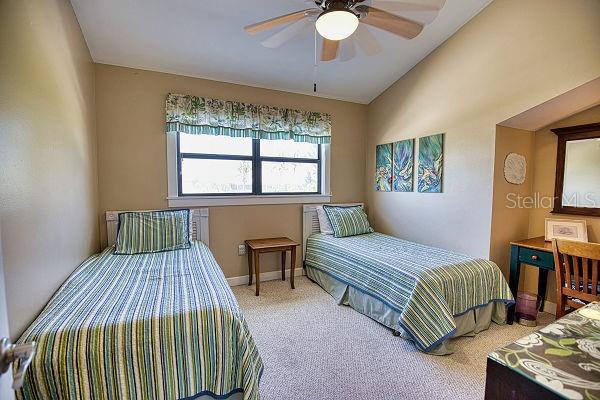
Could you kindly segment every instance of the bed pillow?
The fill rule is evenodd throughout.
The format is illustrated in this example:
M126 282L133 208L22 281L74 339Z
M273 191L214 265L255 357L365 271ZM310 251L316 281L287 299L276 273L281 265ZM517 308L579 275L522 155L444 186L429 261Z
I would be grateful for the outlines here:
M320 229L320 233L328 235L333 235L334 233L331 223L323 207L324 206L317 206L316 208Z
M115 249L115 254L135 254L150 253L190 248L190 209L173 210L138 212L125 212L119 214L119 223Z
M332 225L334 237L344 237L370 233L374 232L369 223L366 215L361 205L357 206L332 206L324 205L323 207Z

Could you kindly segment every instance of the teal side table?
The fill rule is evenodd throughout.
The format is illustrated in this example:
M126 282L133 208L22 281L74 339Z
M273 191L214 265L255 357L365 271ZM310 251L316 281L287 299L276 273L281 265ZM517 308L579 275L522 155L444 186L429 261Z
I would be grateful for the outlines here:
M543 236L534 238L511 242L510 267L509 286L516 301L519 282L520 268L521 264L525 264L530 265L539 269L538 295L542 297L541 308L542 310L546 291L548 271L554 271L554 261L551 241L546 243ZM507 317L507 324L513 324L515 315L515 305L511 305L508 310Z

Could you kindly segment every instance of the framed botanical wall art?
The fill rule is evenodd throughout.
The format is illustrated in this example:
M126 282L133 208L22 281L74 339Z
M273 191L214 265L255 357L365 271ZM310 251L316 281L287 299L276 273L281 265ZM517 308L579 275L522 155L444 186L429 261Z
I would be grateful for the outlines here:
M376 191L384 191L389 192L392 188L392 143L377 145L376 150Z
M414 151L414 139L408 139L393 143L393 191L398 192L413 192Z
M553 239L560 239L583 242L588 242L587 224L585 220L575 220L559 219L545 218L545 240L550 241Z
M422 193L441 193L443 180L443 154L444 134L438 134L419 138L419 148L418 152L419 156L418 177L418 191Z

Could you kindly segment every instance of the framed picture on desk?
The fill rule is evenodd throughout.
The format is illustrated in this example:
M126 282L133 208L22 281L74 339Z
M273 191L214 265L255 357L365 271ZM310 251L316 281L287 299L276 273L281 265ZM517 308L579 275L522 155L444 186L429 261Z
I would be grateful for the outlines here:
M558 219L546 218L545 223L545 240L550 241L553 239L560 239L584 242L588 242L587 225L585 220L574 220Z

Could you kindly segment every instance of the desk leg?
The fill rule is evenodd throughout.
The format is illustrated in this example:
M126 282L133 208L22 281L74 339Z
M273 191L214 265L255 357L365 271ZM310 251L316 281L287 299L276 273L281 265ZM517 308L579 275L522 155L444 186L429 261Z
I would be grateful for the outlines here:
M296 253L296 248L294 245L291 249L291 267L290 278L291 288L295 290L294 279L295 273Z
M511 245L510 263L510 267L509 286L515 300L516 302L519 282L520 263L519 260L519 246ZM514 321L515 311L515 305L511 305L508 309L507 316L507 324L512 325Z
M540 305L540 310L543 310L544 306L546 291L548 274L548 270L544 268L538 268L539 272L538 285L538 294L541 298Z
M286 258L287 250L285 250L281 252L281 271L282 281L285 281L286 277L285 274Z
M249 281L248 285L251 286L253 281L253 269L252 262L253 250L249 248L247 250L248 265L249 273Z
M253 251L254 255L254 266L256 278L256 288L255 295L259 297L260 285L260 274L259 255L260 255L259 251L254 250L256 251Z

